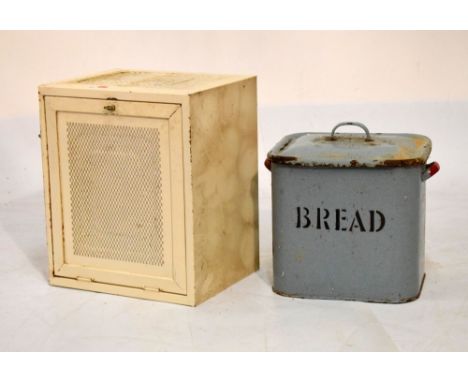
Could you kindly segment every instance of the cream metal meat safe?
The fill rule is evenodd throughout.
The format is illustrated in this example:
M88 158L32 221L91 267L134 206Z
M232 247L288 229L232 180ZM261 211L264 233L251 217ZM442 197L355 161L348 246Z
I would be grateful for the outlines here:
M89 77L40 86L41 134L46 207L50 283L55 285L191 305L197 304L258 269L257 142L256 77L243 76L127 71L118 70Z

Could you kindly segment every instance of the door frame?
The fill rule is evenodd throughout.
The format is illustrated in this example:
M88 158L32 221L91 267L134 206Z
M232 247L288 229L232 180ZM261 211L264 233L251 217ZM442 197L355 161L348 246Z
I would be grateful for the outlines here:
M184 164L182 120L182 108L180 104L109 100L67 97L45 96L45 115L47 130L46 142L48 151L49 181L49 196L54 202L50 203L51 221L51 236L53 267L53 276L81 280L88 280L99 283L144 289L187 295L187 260L185 224L178 224L179 220L184 218L185 209L184 190ZM171 198L172 234L172 274L167 277L145 275L126 271L106 270L81 265L65 263L66 253L64 225L66 225L63 208L63 179L61 175L60 156L60 142L58 132L58 116L59 112L81 113L98 115L102 116L143 118L148 119L162 119L167 120L171 142L170 159L171 164L178 164L172 166L170 174L171 190ZM177 225L178 229L174 230Z

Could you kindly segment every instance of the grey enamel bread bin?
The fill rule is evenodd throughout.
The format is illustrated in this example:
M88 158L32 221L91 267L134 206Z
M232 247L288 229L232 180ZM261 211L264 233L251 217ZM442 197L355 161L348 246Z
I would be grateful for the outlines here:
M268 154L265 164L271 171L272 181L274 291L282 295L294 297L353 300L396 303L411 301L419 297L424 280L425 204L425 181L439 170L438 162L426 164L432 148L430 139L422 135L406 134L371 134L364 124L354 122L339 123L330 133L301 133L289 135L280 140ZM354 125L363 129L364 133L336 134L336 130L343 125Z

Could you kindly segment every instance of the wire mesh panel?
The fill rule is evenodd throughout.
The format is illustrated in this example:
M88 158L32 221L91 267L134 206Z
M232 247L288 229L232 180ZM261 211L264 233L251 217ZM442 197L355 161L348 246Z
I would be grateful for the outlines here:
M66 126L67 134L73 247L74 255L161 266L164 264L164 251L163 210L160 138L159 129L100 124L68 122Z
M186 293L183 159L181 114L179 105L123 102L112 102L113 107L107 112L108 101L90 100L76 101L72 99L58 98L49 101L49 117L54 123L56 135L50 133L51 164L56 170L60 187L51 189L60 200L61 209L56 209L53 218L62 229L55 231L54 273L59 276L91 281L173 293Z

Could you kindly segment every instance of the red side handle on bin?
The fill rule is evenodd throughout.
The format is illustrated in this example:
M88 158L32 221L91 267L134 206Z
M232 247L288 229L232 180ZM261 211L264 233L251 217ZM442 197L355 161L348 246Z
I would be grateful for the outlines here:
M425 171L422 174L422 180L425 181L434 175L440 170L440 166L438 162L433 162L431 163L426 165Z

